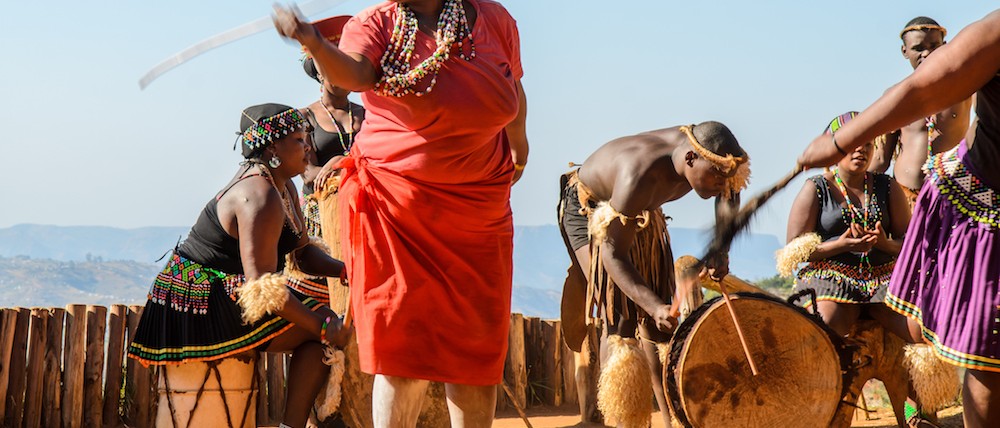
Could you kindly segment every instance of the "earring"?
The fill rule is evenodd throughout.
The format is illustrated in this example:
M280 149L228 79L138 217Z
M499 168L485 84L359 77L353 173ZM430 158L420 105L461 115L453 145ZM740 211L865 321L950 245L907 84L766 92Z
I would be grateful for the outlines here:
M272 168L278 168L281 164L281 162L280 158L276 155L275 155L271 157L272 158L268 161L268 165Z
M690 151L686 153L685 158L686 162L690 168L693 166L693 162L696 158L696 155L692 152Z

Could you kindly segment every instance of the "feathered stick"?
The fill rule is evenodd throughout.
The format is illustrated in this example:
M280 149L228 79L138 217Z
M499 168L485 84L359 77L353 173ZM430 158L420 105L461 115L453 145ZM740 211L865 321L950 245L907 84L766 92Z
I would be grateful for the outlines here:
M721 221L715 226L713 239L710 243L702 260L707 260L711 257L722 253L724 249L728 248L738 234L747 228L752 218L756 213L774 194L783 189L795 178L806 169L798 164L793 170L772 187L757 195L751 199L734 215Z

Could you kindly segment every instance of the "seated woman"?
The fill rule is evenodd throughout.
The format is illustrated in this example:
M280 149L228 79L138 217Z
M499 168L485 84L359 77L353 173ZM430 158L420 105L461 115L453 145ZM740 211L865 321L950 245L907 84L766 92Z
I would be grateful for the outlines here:
M328 367L322 362L325 344L344 345L349 335L338 316L316 301L288 288L286 278L280 274L287 254L291 254L300 269L313 275L342 276L343 264L310 245L291 178L303 172L308 161L307 125L298 110L280 104L264 104L244 109L241 119L241 148L245 159L235 176L204 208L186 240L177 247L167 265L154 282L134 339L129 348L129 356L147 366L216 360L250 350L273 352L293 352L288 374L287 397L283 426L304 427L310 408L327 378Z
M795 291L811 288L817 292L817 310L826 324L841 336L846 336L863 312L881 322L891 314L883 303L887 285L909 221L909 211L905 196L894 179L884 174L866 172L872 158L873 143L869 142L846 154L833 169L808 179L793 203L787 230L789 245L783 250L786 257L779 257L779 270L787 276L800 262L808 261L807 265L797 272ZM834 133L845 123L857 116L855 111L836 117L827 128L827 133Z

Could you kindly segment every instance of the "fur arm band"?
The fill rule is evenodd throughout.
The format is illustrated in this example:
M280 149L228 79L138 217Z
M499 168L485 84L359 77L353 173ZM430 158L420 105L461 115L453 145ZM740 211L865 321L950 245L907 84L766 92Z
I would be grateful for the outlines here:
M792 276L800 263L807 262L810 256L822 242L821 238L815 233L808 233L794 239L783 248L776 252L777 268L779 275L786 277Z
M242 319L245 324L251 324L257 322L267 314L274 313L285 305L290 294L287 287L287 277L274 273L267 273L256 279L247 281L236 290L239 296L237 302L242 310Z

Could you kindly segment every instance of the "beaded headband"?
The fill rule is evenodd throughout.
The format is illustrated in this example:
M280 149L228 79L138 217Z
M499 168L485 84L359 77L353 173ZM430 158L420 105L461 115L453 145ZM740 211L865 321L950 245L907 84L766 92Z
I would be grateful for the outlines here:
M902 39L904 34L910 31L921 31L938 30L942 32L942 36L945 37L947 36L947 29L939 25L933 24L916 24L904 28L900 33L900 38Z
M682 126L678 129L686 135L691 145L699 156L713 164L715 167L725 174L729 174L735 171L733 175L726 180L726 189L723 195L726 199L746 188L748 184L750 175L749 160L749 155L734 157L731 153L725 156L721 156L703 147L697 140L693 133L694 124L689 126Z
M276 140L286 136L295 131L301 129L305 125L305 121L299 111L295 109L289 109L275 115L259 119L245 130L241 135L242 143L248 148L248 152L253 152L272 143Z

